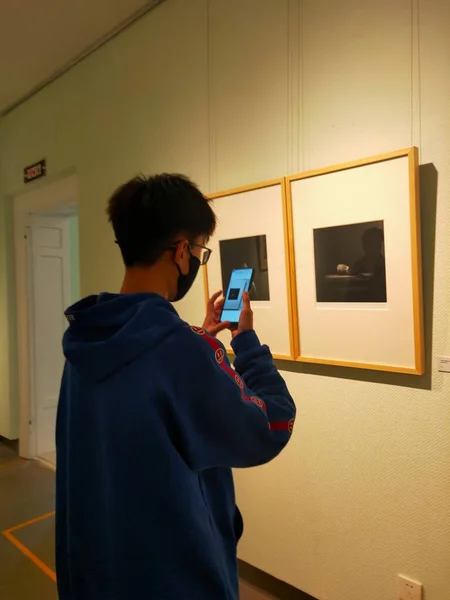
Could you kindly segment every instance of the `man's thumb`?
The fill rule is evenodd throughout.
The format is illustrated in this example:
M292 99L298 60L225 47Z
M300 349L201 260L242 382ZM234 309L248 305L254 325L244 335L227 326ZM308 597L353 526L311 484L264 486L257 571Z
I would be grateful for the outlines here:
M246 312L250 312L251 310L250 297L249 292L244 292L243 297L243 310Z

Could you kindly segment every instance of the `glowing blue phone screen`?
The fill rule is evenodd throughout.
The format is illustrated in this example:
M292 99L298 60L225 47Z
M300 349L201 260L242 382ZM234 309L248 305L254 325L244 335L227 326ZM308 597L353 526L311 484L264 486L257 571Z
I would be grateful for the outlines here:
M244 292L249 290L253 273L253 268L246 268L244 269L237 269L232 271L228 288L225 298L221 319L223 321L228 321L232 323L238 323L243 304L243 296Z

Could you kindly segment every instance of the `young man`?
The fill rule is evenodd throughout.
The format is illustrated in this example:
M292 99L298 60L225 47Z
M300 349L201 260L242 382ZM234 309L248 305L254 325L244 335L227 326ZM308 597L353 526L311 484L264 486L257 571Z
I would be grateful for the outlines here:
M108 212L126 268L121 294L103 294L86 298L65 313L70 326L64 338L65 366L58 412L57 433L56 564L59 600L238 600L236 544L242 533L242 520L236 506L231 467L253 467L271 461L290 439L295 413L294 403L272 360L269 348L261 345L253 329L253 318L248 295L232 343L236 355L235 370L230 367L223 346L213 337L229 324L221 323L219 293L210 300L203 330L183 323L170 303L186 295L199 269L211 256L206 244L217 223L209 202L187 178L174 175L164 175L134 179L119 188L109 202Z

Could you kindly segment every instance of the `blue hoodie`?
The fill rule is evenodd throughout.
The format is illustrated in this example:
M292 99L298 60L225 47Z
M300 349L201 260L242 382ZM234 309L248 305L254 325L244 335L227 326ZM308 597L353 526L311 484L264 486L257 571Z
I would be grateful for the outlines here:
M239 599L236 550L243 524L236 506L231 468L257 466L272 460L289 441L296 409L285 384L274 365L269 349L261 344L252 330L234 338L235 369L231 368L222 344L198 328L188 326L165 299L153 294L124 295L102 294L77 303L65 313L70 325L63 342L66 359L57 418L56 562L59 600L235 600Z

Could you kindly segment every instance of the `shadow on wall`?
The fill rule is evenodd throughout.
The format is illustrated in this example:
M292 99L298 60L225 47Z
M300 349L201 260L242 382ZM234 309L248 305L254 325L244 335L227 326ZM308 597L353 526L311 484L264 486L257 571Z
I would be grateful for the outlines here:
M424 329L425 335L426 370L423 376L410 375L333 366L277 361L277 367L282 371L311 374L326 377L333 377L343 379L364 381L427 390L431 390L432 382L433 305L434 290L436 216L438 181L438 172L433 164L426 164L419 167L422 256L423 286Z

